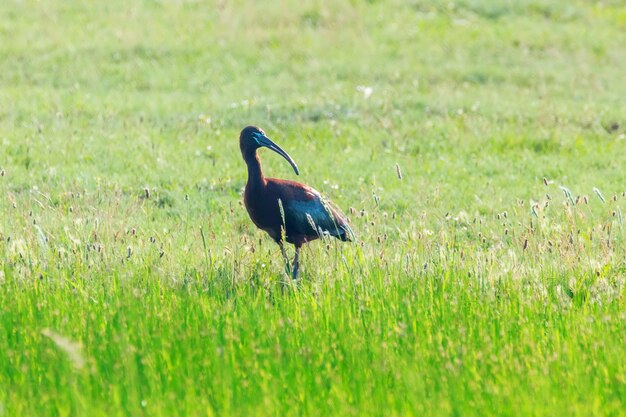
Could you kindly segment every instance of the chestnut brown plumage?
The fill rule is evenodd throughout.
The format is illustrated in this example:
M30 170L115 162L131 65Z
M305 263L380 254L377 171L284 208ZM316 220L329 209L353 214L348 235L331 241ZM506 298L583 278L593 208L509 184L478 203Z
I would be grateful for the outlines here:
M278 153L290 163L296 174L299 174L298 167L289 155L266 136L260 128L250 125L240 132L240 148L248 169L248 178L244 195L244 203L251 219L256 226L268 233L280 247L289 267L289 263L284 247L284 241L295 245L295 255L291 272L293 279L298 278L299 262L299 251L303 244L319 238L323 235L333 236L343 241L352 241L355 235L349 226L346 218L337 207L315 190L307 185L292 181L264 177L257 150L262 147L266 147Z

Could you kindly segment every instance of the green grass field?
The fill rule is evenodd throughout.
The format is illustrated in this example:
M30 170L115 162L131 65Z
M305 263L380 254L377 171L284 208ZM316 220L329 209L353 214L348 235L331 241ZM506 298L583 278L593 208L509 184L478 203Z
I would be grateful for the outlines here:
M5 0L0 3L0 416L626 416L626 6L623 1L473 0L440 3L433 1L169 1ZM348 214L359 242L315 241L303 251L302 281L289 285L278 246L250 222L241 198L247 172L239 150L239 130L254 123L294 157L302 173L297 179L319 189ZM260 152L268 176L296 179L287 162L268 150Z

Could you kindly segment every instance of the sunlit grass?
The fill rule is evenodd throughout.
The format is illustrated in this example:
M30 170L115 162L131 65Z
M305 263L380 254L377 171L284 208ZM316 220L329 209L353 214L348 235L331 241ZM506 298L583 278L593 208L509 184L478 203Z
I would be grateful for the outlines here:
M0 6L0 173L0 415L164 415L581 415L623 415L626 386L625 218L626 10L621 3L527 1L512 2L462 1L443 4L425 1L204 3L196 2L3 2ZM294 285L286 275L279 248L250 222L240 197L247 173L237 145L240 129L255 123L294 157L302 173L297 179L284 160L265 150L260 154L267 176L303 180L331 198L349 217L358 242L316 241L302 250L302 280Z

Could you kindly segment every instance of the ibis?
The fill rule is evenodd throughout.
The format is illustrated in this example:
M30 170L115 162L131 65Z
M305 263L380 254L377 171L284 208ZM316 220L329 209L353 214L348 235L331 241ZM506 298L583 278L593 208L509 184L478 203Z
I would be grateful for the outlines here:
M265 231L279 246L293 279L297 279L299 271L299 251L304 244L324 236L333 236L343 241L354 241L354 234L344 214L333 204L310 186L290 180L267 178L264 175L257 150L264 147L272 150L287 160L297 175L300 173L295 162L286 152L269 138L262 129L254 126L247 126L240 133L240 147L243 158L247 166L248 176L244 194L244 203L252 222L260 229ZM289 266L289 260L284 245L284 241L295 245L295 254L292 266Z

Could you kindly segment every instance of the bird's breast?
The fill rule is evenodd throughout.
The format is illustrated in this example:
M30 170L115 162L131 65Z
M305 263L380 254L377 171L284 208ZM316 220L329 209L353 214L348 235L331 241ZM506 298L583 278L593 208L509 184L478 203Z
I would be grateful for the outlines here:
M249 215L255 225L269 233L275 239L280 236L281 225L282 225L280 210L278 203L278 198L270 195L265 191L247 187L244 194L244 202Z

